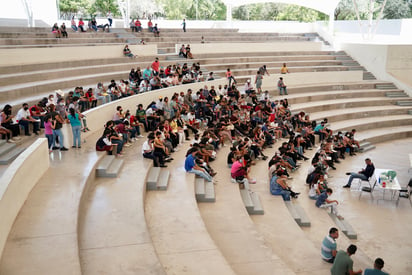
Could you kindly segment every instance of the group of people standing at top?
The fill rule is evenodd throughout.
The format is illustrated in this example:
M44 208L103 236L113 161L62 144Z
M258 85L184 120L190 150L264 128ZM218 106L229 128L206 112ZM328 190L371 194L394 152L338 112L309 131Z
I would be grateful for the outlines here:
M266 75L270 76L270 75L265 64L259 68L255 77L255 82L256 89L259 94L262 93L262 84L264 76ZM287 91L286 86L283 80L283 77L280 77L277 83L277 86L279 91L279 95L288 95ZM289 73L289 69L287 68L286 63L283 63L283 65L280 70L280 74L285 74Z

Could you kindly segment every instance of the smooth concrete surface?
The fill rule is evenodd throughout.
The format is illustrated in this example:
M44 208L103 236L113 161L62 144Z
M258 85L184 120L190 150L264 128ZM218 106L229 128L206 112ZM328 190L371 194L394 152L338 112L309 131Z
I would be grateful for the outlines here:
M173 154L174 161L167 164L171 174L167 191L151 191L146 193L145 214L146 220L153 243L159 258L167 274L237 274L230 261L213 240L204 223L198 209L195 197L194 182L194 174L186 173L183 166L185 153L188 148L188 143L185 143L179 151ZM215 198L218 202L219 197ZM239 260L246 264L246 262Z
M140 152L140 147L145 139L143 138L124 150L125 154L123 158L125 164L118 177L113 179L99 178L92 182L83 193L84 197L79 208L79 228L78 232L79 242L79 252L82 274L166 274L158 258L146 225L144 207L146 189L144 180L146 171L151 166L151 161L143 159ZM93 135L92 140L99 135Z
M100 45L98 46L90 46L66 47L35 48L25 49L4 49L0 50L0 63L4 66L9 65L32 64L52 62L61 61L61 62L75 60L82 60L102 58L118 58L123 57L123 51L124 45ZM152 56L157 55L157 47L154 43L150 45L128 45L133 54L140 56Z
M296 87L303 87L307 85L317 84L321 85L324 84L341 83L343 84L347 82L361 81L363 78L363 71L330 71L326 72L306 72L298 73L280 74L281 73L274 74L269 75L271 76L264 75L262 83L262 89L270 89L277 86L277 82L281 76L286 86L291 88ZM253 84L256 78L253 76L251 80Z
M284 52L291 51L320 51L322 42L304 42L280 42L258 43L215 43L195 44L191 44L191 51L193 54L226 53L258 52L263 52L280 51ZM181 44L176 44L177 54Z
M215 187L216 197L216 202L211 204L198 204L202 217L206 225L207 229L222 253L237 274L295 274L292 267L288 266L266 241L256 228L248 213L242 200L238 185L230 182L230 170L227 166L226 162L229 151L229 147L224 147L217 153L217 159L210 165L219 172L215 177L218 182ZM272 212L263 202L263 207L265 211L264 217L267 211ZM255 186L250 184L253 192Z
M386 68L387 72L393 76L406 84L412 88L412 81L411 77L412 71L412 45L389 45L387 48L387 57Z
M45 146L46 163L50 157L50 167L41 177L32 183L37 183L32 190L14 223L6 244L0 264L0 274L81 274L77 235L77 215L82 191L86 183L94 174L94 168L99 156L95 152L95 142L84 144L83 149L72 149L66 152L54 151L49 156L46 141ZM36 158L30 169L39 165L39 158ZM26 177L28 173L20 175L25 178L21 182L34 180Z
M49 167L49 163L47 141L45 138L38 139L16 158L4 172L0 179L0 215L1 219L0 228L0 259L1 259L7 239L12 228L14 222L18 214L22 208L31 191Z

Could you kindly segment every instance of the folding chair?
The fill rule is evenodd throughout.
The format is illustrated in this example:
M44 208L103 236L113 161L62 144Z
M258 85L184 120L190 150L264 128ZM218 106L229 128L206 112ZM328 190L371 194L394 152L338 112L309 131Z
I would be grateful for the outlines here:
M357 178L358 182L358 186L359 190L361 190L363 183L367 183L371 186L373 185L376 180L376 178L375 174L371 174L373 175L366 180L362 180L364 179Z
M412 177L409 181L408 185L404 188L400 189L398 193L398 197L396 203L397 207L399 204L400 197L401 198L405 198L409 199L409 201L412 207L412 202L411 198L412 194Z
M372 200L374 199L372 194L375 187L377 183L376 177L374 175L367 181L361 181L361 183L363 182L367 182L368 184L368 186L361 186L359 197L359 201L360 200L362 193L365 192L370 193Z

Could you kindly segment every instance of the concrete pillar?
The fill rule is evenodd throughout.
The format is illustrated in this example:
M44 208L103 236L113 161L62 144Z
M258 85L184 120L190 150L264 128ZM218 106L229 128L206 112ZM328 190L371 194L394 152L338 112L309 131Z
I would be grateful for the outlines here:
M231 22L232 20L232 5L230 4L226 4L227 11L226 14L226 21Z

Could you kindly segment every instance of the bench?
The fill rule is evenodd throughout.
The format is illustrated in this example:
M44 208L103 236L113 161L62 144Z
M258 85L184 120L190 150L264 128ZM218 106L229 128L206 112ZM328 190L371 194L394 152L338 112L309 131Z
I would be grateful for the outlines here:
M285 204L293 218L298 225L302 227L310 227L311 225L311 223L306 213L302 207L298 204L297 203L293 203L290 201L284 201Z
M216 200L215 191L213 182L209 182L207 181L203 178L196 176L195 179L195 193L196 201L199 202L215 202Z
M154 167L152 166L149 170L147 174L146 181L146 189L149 190L167 190L170 174L170 172L166 169L158 167Z
M328 213L331 218L339 228L349 239L353 239L356 240L357 238L357 234L354 230L352 226L349 224L347 220L341 220L333 213Z
M409 154L409 159L410 163L409 167L410 166L408 170L408 173L411 173L412 169L412 154Z
M260 201L258 194L252 191L245 189L240 189L240 193L242 200L249 215L262 215L264 214L264 210Z

